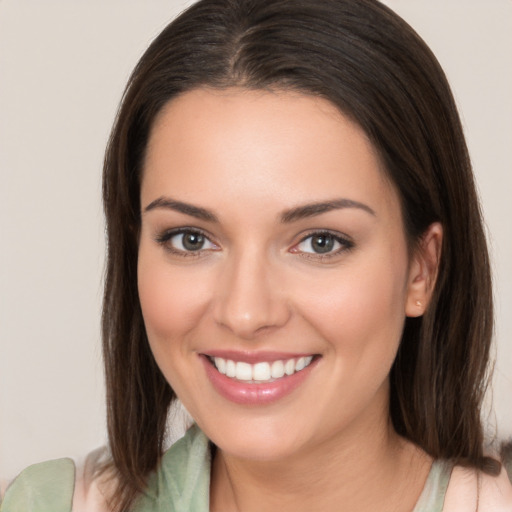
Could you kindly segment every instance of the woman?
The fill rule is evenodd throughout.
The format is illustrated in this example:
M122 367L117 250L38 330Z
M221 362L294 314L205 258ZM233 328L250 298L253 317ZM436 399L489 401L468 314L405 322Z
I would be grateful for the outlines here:
M2 506L37 510L30 497L37 495L39 509L69 510L73 495L75 509L232 511L275 510L511 510L512 490L497 461L484 455L480 409L486 380L492 324L489 266L478 203L460 123L447 82L435 58L409 26L381 4L372 0L313 1L211 0L198 2L161 33L140 61L129 83L107 151L104 178L104 198L109 244L103 320L110 450L103 458L92 457L73 491L74 469L68 460L28 468L9 489ZM162 455L169 407L177 395L197 422L183 439Z

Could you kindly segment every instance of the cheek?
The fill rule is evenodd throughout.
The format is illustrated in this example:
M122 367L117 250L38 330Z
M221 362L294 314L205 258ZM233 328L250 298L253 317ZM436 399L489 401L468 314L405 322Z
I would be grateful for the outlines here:
M197 272L192 277L187 269L176 268L166 263L160 254L155 257L141 246L139 253L138 272L138 283L139 297L147 333L151 346L154 350L157 345L165 345L170 349L174 348L172 342L183 336L197 325L198 320L206 307L208 284L207 279L198 279Z
M340 269L337 275L330 275L313 283L308 284L309 295L303 297L301 304L303 315L328 342L331 348L344 356L337 361L345 366L359 363L365 366L375 365L384 358L387 364L391 365L399 343L405 319L406 277L407 258L401 258L397 261L403 261L403 266L389 260L389 264L381 260L381 264L366 265L363 260L360 265Z

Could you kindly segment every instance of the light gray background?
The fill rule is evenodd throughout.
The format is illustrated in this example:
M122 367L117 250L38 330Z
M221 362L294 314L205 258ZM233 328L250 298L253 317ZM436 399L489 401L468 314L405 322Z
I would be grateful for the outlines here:
M54 457L83 455L105 441L103 386L99 337L99 325L104 244L100 192L100 179L103 151L121 94L130 71L145 48L173 16L190 2L175 0L82 0L0 0L0 475L9 476L30 463ZM497 360L494 389L494 399L499 435L512 435L512 199L512 0L387 0L388 4L409 21L430 45L447 72L459 104L483 202L494 264L497 306Z

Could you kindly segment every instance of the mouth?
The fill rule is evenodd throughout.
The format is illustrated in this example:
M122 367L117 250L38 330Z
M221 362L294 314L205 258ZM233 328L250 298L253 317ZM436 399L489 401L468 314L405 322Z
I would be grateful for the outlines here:
M307 380L322 357L317 354L281 354L248 354L229 352L200 354L207 376L214 389L222 396L232 402L243 405L258 406L269 404L277 401L290 394Z
M263 361L253 364L243 361L236 361L228 358L207 356L209 360L219 373L229 378L251 384L268 383L273 382L284 377L288 377L307 368L312 362L315 356L311 355L270 361Z

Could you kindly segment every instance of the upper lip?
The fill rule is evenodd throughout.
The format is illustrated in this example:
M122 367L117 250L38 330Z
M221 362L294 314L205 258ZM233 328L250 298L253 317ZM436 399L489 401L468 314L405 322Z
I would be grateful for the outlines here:
M209 350L200 353L211 358L219 357L225 359L232 360L236 362L245 362L250 364L254 364L260 362L273 362L279 360L285 360L317 355L310 352L301 352L293 353L289 352L267 351L247 351L225 350Z

